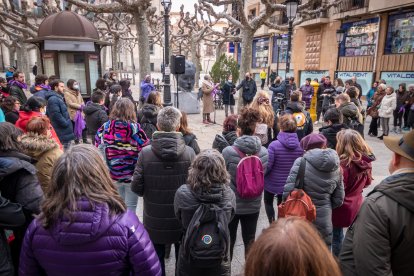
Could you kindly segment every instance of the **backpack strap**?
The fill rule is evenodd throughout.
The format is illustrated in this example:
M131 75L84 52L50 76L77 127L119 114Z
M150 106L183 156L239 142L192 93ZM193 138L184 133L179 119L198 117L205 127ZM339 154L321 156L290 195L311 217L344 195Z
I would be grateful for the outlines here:
M240 151L240 149L239 149L235 146L234 145L232 146L235 151L237 152L241 159L247 156L246 155L246 154Z
M304 185L304 180L306 165L306 159L303 157L302 157L299 168L295 183L295 187L298 189L303 189Z

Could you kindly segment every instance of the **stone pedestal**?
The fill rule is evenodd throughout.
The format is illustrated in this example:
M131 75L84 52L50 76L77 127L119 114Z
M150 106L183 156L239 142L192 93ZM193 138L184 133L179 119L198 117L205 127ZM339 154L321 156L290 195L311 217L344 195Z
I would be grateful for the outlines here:
M179 107L178 105L179 110L187 113L188 114L200 114L200 101L197 100L197 93L191 92L183 92L179 91L178 94L178 101ZM177 98L177 92L175 91L176 92L171 92L172 100L173 103L176 108L177 106L177 102L176 104Z

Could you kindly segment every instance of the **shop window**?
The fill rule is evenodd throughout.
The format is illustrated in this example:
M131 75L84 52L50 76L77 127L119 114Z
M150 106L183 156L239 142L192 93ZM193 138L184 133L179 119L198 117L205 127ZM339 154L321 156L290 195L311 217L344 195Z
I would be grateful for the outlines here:
M250 20L257 16L257 12L256 8L252 8L254 9L250 9L248 15L248 19Z
M386 40L385 53L389 54L414 53L414 12L409 12L411 13L406 13L389 16L387 38Z
M150 55L154 55L155 51L154 50L154 44L152 40L150 40L149 43L149 47Z
M278 52L279 50L279 63L285 63L287 58L288 38L288 36L287 35L283 35L282 38L282 40L280 48L277 47L277 40L275 35L273 38L273 44L272 59L272 63L277 63ZM292 42L292 46L293 48L293 44ZM293 38L292 41L293 43Z
M253 49L252 67L254 68L258 68L267 67L268 65L269 45L269 39L267 38L265 39L257 39L253 41Z
M213 56L214 54L214 47L211 45L206 45L205 56Z
M87 93L86 79L85 60L85 53L58 53L59 61L59 70L61 79L65 84L70 79L75 79L80 85L80 91L83 95Z
M154 70L155 66L154 68L154 63L150 63L150 71L152 72L156 70Z
M341 44L340 51L340 56L352 57L355 56L368 56L375 55L376 46L377 42L379 25L378 24L378 18L367 19L367 20L349 23L344 23L341 28L346 31L344 39Z

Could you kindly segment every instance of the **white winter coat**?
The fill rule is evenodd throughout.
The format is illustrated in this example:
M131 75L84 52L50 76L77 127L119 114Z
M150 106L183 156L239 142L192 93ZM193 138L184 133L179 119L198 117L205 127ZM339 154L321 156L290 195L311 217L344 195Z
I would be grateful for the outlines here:
M379 110L379 117L386 118L391 118L393 115L393 111L395 110L396 106L396 95L397 94L393 93L389 95L385 95L382 100L378 112Z

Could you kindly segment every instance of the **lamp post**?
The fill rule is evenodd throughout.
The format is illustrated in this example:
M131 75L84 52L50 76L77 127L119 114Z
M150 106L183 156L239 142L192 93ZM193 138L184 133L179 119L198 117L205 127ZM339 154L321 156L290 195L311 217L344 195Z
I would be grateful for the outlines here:
M338 76L339 65L340 51L341 44L344 38L345 30L341 29L338 29L336 32L336 38L338 46L337 58L336 65L335 78L339 77Z
M171 7L171 0L161 0L161 3L164 8L164 33L165 37L164 46L164 72L163 76L164 80L164 106L170 106L172 105L171 100L171 92L170 79L169 56L169 24L170 26L169 14Z
M290 70L291 52L291 43L293 31L293 22L296 17L297 10L298 6L298 0L290 0L286 1L286 10L288 21L288 46L287 50L286 67L285 79L287 78L287 74L288 74Z
M283 39L282 35L278 34L277 38L276 36L277 50L277 71L276 73L278 77L279 75L279 64L280 50L282 43L282 39Z

